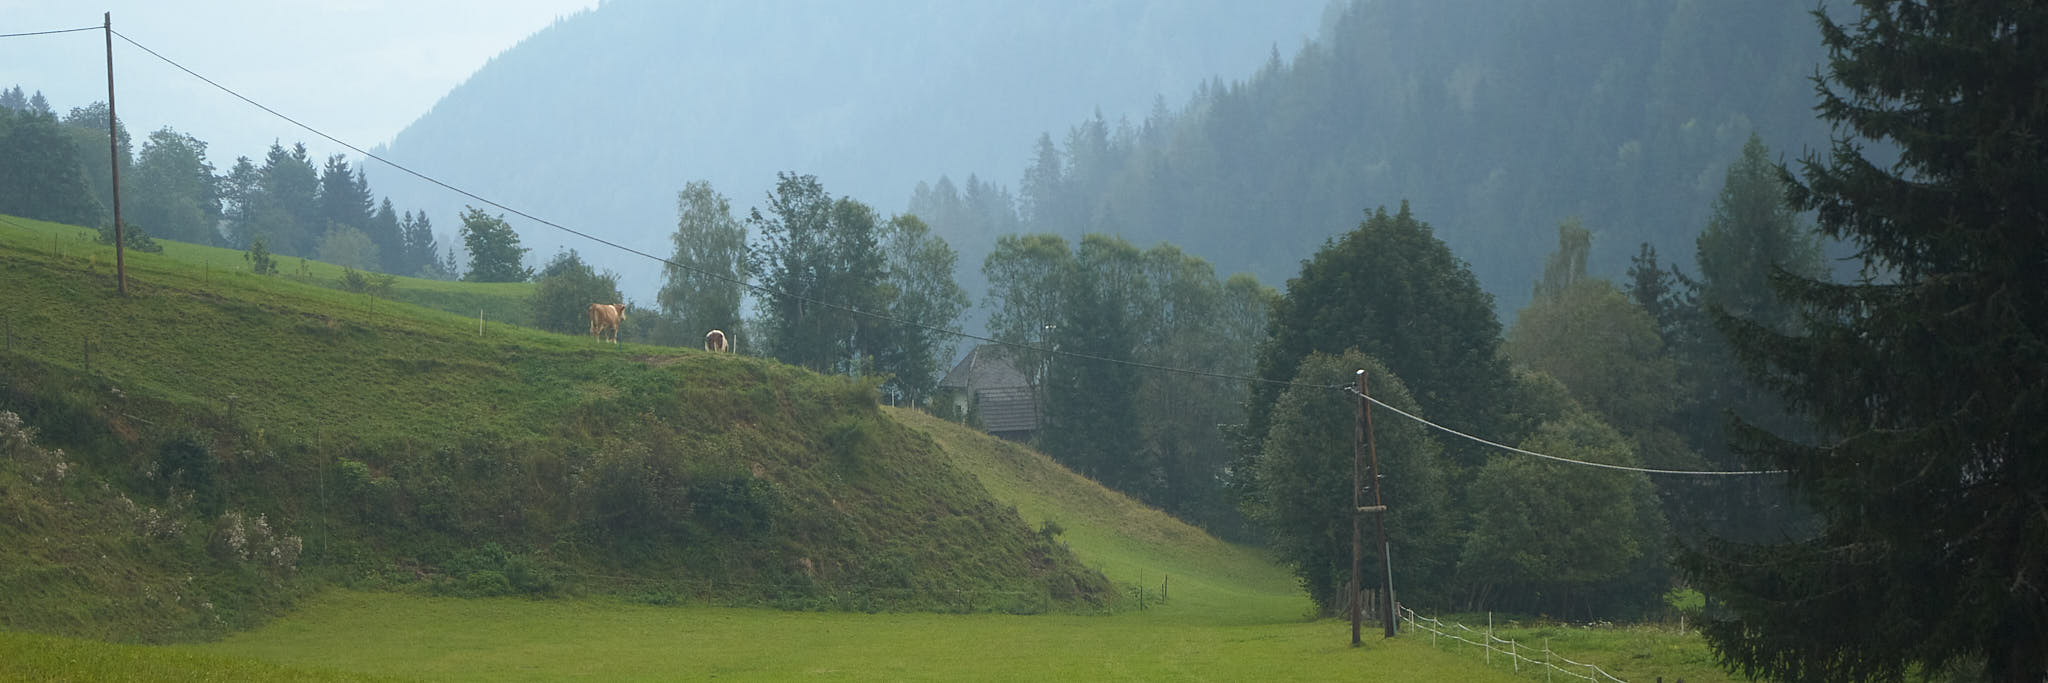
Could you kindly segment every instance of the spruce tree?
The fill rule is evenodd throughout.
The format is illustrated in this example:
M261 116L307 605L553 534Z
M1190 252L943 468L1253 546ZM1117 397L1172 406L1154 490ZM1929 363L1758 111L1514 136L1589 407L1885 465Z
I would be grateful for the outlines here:
M1737 446L1758 465L1787 469L1790 485L1820 512L1821 530L1808 539L1770 544L1711 543L1686 555L1686 566L1705 591L1729 609L1703 631L1726 665L1747 674L1794 681L1885 680L1979 665L1990 680L2039 681L2048 675L2048 390L2048 295L2048 158L2048 100L2040 96L2048 77L2048 5L1860 0L1861 16L1847 26L1815 13L1831 55L1825 77L1818 79L1819 111L1837 130L1831 156L1804 160L1799 177L1782 170L1794 208L1815 212L1822 232L1853 245L1866 266L1862 281L1837 285L1781 273L1773 278L1778 297L1803 311L1797 334L1726 316L1717 317L1744 363L1818 430L1817 446L1751 428L1738 431ZM1898 163L1875 163L1863 152L1865 143L1896 146Z

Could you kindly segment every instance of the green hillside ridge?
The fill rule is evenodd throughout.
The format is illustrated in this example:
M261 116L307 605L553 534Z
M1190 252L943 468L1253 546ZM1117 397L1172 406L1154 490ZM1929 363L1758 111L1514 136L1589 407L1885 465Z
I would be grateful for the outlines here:
M873 383L811 373L760 359L660 347L616 346L491 323L479 338L475 319L179 258L183 249L127 256L130 297L114 295L111 248L71 241L49 226L11 219L0 226L0 309L8 348L0 357L0 407L23 418L0 468L0 549L0 627L135 641L207 638L279 615L303 592L331 584L461 595L609 593L660 603L694 601L821 609L1039 612L1122 608L1121 592L1063 548L1036 534L940 455L935 444L881 414Z

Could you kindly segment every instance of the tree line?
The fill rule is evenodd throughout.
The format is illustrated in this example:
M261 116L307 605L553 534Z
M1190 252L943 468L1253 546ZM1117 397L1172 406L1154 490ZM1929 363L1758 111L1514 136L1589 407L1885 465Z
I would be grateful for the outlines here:
M113 129L118 141L110 158L108 108L102 101L74 108L60 118L40 92L26 97L18 84L0 94L0 213L86 226L110 226L113 203L113 164L119 164L124 229L138 234L193 243L316 259L368 271L451 280L459 272L452 249L442 252L427 214L396 211L389 198L376 202L363 169L337 153L316 164L301 142L288 148L274 143L260 162L241 156L223 173L207 158L208 143L168 126L151 133L138 150L133 148L126 126L116 121Z

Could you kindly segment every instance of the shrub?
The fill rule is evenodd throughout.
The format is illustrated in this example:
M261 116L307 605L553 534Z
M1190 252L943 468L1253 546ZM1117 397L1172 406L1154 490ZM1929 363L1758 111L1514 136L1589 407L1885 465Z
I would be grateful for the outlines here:
M260 275L274 274L278 272L276 261L267 248L266 239L260 236L254 239L244 257L246 261L250 262L253 272Z
M124 221L122 227L122 240L125 248L152 253L160 253L163 248L138 224ZM100 226L98 242L102 244L113 245L115 238L114 226L110 223Z
M207 515L218 514L224 505L224 496L219 486L217 474L218 464L198 434L184 433L173 437L159 446L155 464L155 476L161 485L166 496L181 488L191 492L198 510Z

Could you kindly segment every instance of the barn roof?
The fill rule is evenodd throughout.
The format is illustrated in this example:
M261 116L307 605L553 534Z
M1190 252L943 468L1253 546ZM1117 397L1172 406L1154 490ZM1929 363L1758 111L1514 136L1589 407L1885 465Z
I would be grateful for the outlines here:
M1040 415L1028 375L1017 367L1014 350L1000 345L989 344L976 347L952 369L940 383L941 387L958 389L974 400L984 429L996 435L1029 432L1039 428Z
M992 344L984 344L976 347L953 368L940 382L941 387L958 388L973 391L994 387L1029 387L1030 383L1026 374L1017 368L1014 352L1008 347Z

